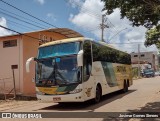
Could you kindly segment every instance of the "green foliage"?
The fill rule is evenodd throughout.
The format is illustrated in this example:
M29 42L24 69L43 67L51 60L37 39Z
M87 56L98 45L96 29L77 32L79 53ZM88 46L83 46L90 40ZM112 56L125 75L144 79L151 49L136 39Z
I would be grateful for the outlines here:
M148 46L153 45L151 44L156 44L156 46L160 48L160 40L157 39L160 38L160 23L159 25L160 17L160 0L103 0L101 1L105 2L105 6L103 10L106 10L106 13L109 15L114 12L114 9L119 8L120 10L121 17L122 19L125 17L129 19L132 23L132 26L139 26L141 25L149 29L148 30L146 33L146 40L145 45ZM152 30L151 28L155 27ZM150 28L151 30L149 30Z
M134 26L138 26L142 25L146 27L146 28L150 28L154 26L153 25L157 26L160 19L160 1L158 0L101 0L105 2L105 6L104 10L107 10L107 13L108 15L114 12L114 9L119 8L121 13L121 18L127 17L131 22L132 20L132 25Z
M157 48L159 48L160 50L160 25L156 27L147 31L146 34L146 38L145 45L148 46L153 45L151 44L156 44Z

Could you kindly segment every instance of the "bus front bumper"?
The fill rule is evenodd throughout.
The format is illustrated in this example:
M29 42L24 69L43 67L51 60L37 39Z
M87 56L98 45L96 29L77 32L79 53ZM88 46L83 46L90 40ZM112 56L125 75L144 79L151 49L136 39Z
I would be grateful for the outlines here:
M42 102L84 102L84 100L82 96L82 92L73 94L57 95L43 95L37 94L37 99Z

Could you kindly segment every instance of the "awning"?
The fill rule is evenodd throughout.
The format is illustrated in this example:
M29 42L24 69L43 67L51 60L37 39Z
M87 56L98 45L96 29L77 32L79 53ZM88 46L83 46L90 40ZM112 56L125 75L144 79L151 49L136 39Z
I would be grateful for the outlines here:
M83 37L84 37L84 36L77 32L73 30L66 28L57 28L53 29L46 30L49 32L53 32L61 34L66 37L69 38Z

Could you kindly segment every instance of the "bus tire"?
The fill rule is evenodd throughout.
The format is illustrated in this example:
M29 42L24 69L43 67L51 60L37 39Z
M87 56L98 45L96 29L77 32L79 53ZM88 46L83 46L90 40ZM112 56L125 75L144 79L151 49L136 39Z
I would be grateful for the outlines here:
M127 82L128 88L130 85L130 83L128 79Z
M124 80L123 92L126 93L124 92L128 92L128 84L126 80Z
M99 103L101 99L102 94L102 90L100 84L98 84L96 88L95 98L94 101L95 103Z

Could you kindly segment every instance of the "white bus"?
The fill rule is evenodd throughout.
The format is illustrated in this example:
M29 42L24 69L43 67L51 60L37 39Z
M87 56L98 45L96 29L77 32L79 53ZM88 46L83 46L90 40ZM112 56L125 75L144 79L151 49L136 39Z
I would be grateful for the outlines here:
M36 94L38 100L53 102L83 102L92 99L97 103L98 103L103 95L120 90L123 90L124 92L128 91L128 87L132 84L131 61L130 54L117 50L112 47L107 45L106 43L93 41L93 40L81 37L82 38L73 38L60 40L51 42L44 44L39 47L38 54L37 58L32 57L26 61L26 68L29 73L29 64L31 60L36 61L36 70L35 68L36 73L35 77L36 81Z

